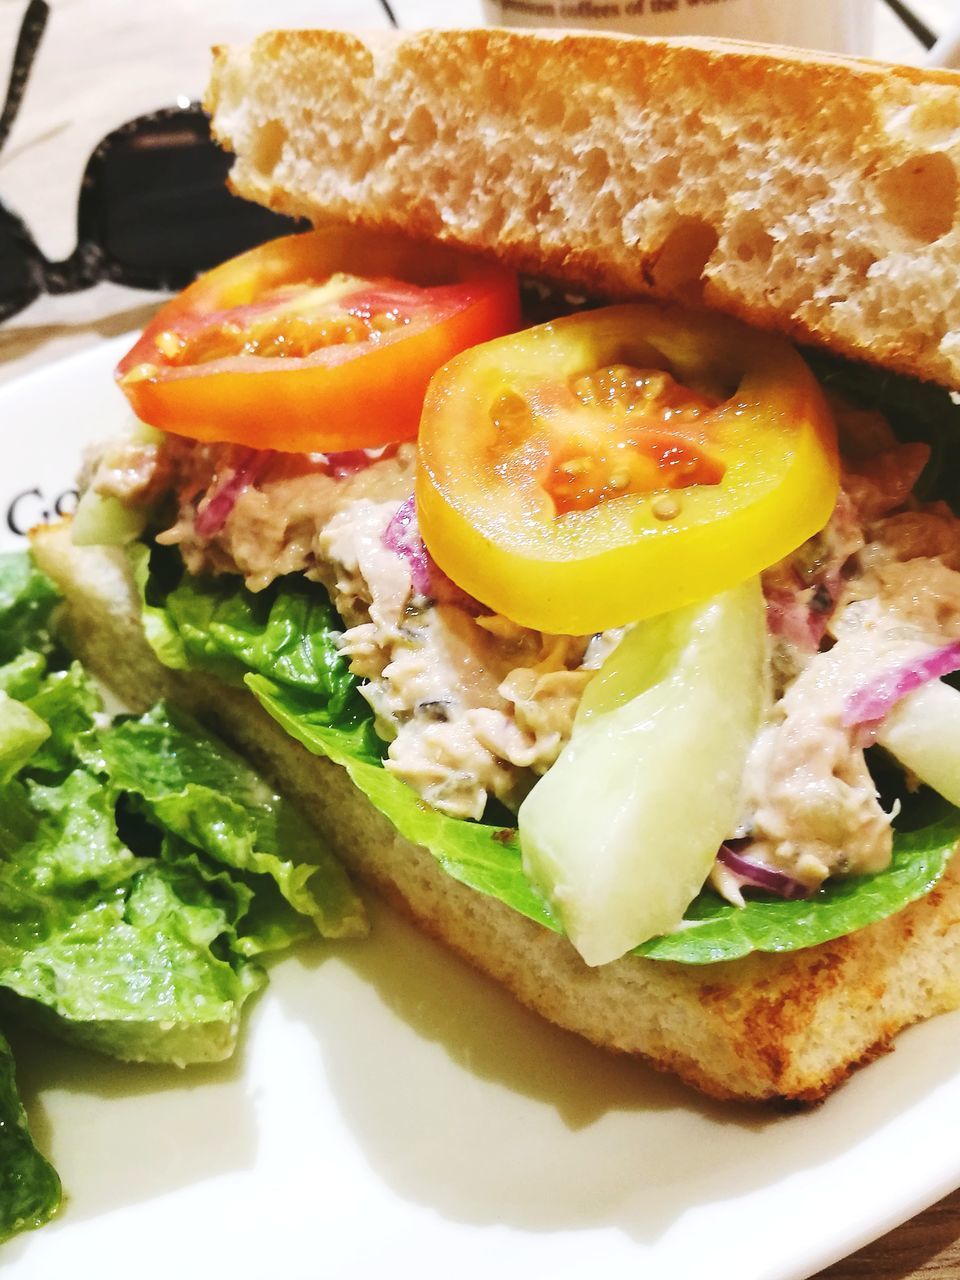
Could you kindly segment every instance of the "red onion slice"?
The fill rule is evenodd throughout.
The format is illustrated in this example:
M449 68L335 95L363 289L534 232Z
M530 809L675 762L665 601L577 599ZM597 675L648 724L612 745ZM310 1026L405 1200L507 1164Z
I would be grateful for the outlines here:
M371 449L359 449L338 451L325 454L326 468L335 479L342 479L360 472L376 462L395 455L399 446L396 443Z
M326 454L326 463L331 475L335 478L339 479L355 474L369 466L373 459L362 449L335 452Z
M794 900L810 897L814 890L782 872L753 861L734 850L729 844L723 844L718 853L718 860L740 880L741 884L769 891L786 900Z
M383 544L407 562L415 592L440 604L454 605L476 616L484 612L483 606L460 588L443 572L432 558L419 533L415 503L415 499L412 495L399 507L383 534Z
M215 484L208 492L198 509L194 523L195 531L200 538L211 539L221 532L241 492L255 481L272 455L270 451L259 451L252 449L242 449L235 454L232 467L225 479Z
M960 640L931 651L926 655L885 673L856 691L846 699L842 723L846 727L877 724L882 721L895 704L918 688L936 679L960 670Z

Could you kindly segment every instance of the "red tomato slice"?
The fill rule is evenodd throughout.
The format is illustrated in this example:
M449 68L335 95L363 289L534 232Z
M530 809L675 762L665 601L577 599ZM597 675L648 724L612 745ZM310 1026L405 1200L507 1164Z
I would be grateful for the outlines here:
M339 451L373 446L416 437L425 390L432 374L456 353L519 327L519 302L515 274L444 248L348 228L330 228L269 242L205 274L162 309L117 368L116 378L139 418L155 427L200 440L228 442L289 452Z

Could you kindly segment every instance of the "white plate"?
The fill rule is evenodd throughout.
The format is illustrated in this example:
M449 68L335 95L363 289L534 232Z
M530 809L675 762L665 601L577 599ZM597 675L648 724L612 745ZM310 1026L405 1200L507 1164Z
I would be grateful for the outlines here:
M823 1267L930 1204L960 1182L960 1017L944 1017L902 1036L896 1053L872 1065L817 1111L789 1116L710 1103L635 1064L605 1055L542 1022L382 908L373 906L374 937L368 943L308 947L274 967L268 994L254 1007L237 1063L190 1071L129 1067L21 1034L15 1038L21 1083L36 1135L62 1174L67 1201L57 1222L2 1249L8 1280L110 1280L125 1274L148 1280L221 1274L231 1280L305 1280L414 1274L422 1280L593 1276L728 1280L795 1280ZM4 448L0 509L5 546L23 545L13 530L65 503L82 445L115 429L124 412L109 371L127 344L121 340L0 389L0 426Z

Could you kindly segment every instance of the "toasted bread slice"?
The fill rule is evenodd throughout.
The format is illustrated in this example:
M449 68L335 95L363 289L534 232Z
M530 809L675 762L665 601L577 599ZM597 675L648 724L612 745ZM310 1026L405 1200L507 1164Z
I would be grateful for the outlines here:
M363 38L336 32L280 32L264 36L247 49L219 49L208 96L216 136L237 155L231 183L244 196L316 222L335 219L447 241L609 299L646 294L704 300L754 323L919 377L960 387L960 75L717 41L658 41L599 35L483 30Z
M738 962L693 967L628 957L597 969L586 966L567 940L532 923L499 902L468 889L447 875L429 852L402 839L355 788L343 769L308 753L264 713L249 694L204 675L173 672L159 665L142 634L136 594L122 552L72 546L67 525L37 529L32 542L38 563L60 586L67 600L67 623L76 652L132 708L142 708L161 695L177 698L232 741L292 796L326 833L345 864L452 949L508 987L523 1002L549 1019L607 1048L637 1055L717 1098L820 1100L856 1067L885 1051L903 1026L960 1004L960 869L952 867L936 890L899 914L832 943L785 955L754 955Z

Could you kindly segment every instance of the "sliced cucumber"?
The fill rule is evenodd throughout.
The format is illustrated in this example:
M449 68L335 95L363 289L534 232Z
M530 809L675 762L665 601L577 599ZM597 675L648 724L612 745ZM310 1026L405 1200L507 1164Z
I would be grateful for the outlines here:
M719 846L737 826L745 763L761 720L766 694L766 635L764 605L759 580L753 579L711 601L640 623L629 632L587 689L569 743L554 766L535 786L518 812L525 871L553 905L570 939L589 965L610 962L644 941L674 929L709 874Z
M960 806L960 692L936 679L907 696L889 712L877 734L877 741L907 769L954 805Z
M148 512L143 508L128 506L115 497L102 495L89 488L82 496L72 518L71 533L72 542L79 546L103 545L108 546L123 546L136 539L142 534L147 522Z

